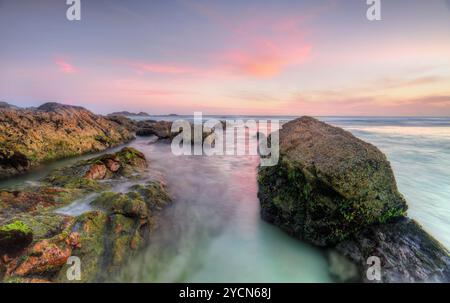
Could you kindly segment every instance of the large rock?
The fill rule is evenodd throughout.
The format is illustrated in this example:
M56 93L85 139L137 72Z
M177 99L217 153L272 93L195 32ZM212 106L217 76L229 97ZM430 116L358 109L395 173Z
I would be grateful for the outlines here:
M376 223L384 223L405 213L407 208L405 201L398 191L392 170L384 154L374 146L355 137L350 133L339 128L331 126L310 117L302 117L284 125L280 133L280 163L273 167L261 167L259 173L259 197L261 202L263 218L281 227L294 236L320 246L334 245L363 228Z
M134 138L134 134L117 123L95 114L81 107L72 106L55 103L46 103L35 109L22 109L11 107L5 107L0 110L0 178L2 178L21 173L42 162L101 150L127 142Z

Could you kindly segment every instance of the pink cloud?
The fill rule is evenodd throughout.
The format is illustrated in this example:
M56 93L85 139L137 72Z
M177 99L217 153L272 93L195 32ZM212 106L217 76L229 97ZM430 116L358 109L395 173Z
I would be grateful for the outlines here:
M78 72L78 69L71 64L66 61L63 59L57 59L55 62L55 63L63 73L68 73L70 74Z
M198 13L209 19L228 33L228 44L234 47L225 48L212 56L219 59L219 66L237 74L259 78L269 78L277 76L290 67L303 63L310 55L312 48L310 43L305 42L305 36L308 31L305 26L305 21L309 20L322 11L329 8L329 3L324 7L320 6L302 13L278 12L269 13L257 11L244 11L230 18L225 16L222 12L210 4L204 4L188 2L188 5Z
M309 45L300 45L296 47L288 47L284 49L277 47L274 43L268 42L255 50L235 50L229 51L222 55L226 63L234 70L246 75L257 77L272 77L277 75L290 66L296 65L302 63L309 55L311 48Z

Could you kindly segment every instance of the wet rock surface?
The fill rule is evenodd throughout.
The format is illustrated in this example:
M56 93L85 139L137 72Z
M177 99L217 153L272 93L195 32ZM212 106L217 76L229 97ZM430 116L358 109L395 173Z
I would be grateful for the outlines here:
M280 226L293 235L319 246L333 245L343 240L360 229L375 223L383 223L404 214L407 208L405 200L398 191L391 167L385 156L375 146L358 139L348 132L308 117L304 117L285 124L280 132L280 160L278 165L273 167L262 167L259 172L260 196L263 218Z
M52 103L46 103L37 108L31 109L24 109L8 106L0 107L0 179L25 172L30 168L46 161L79 155L86 153L98 151L130 141L134 138L133 133L117 123L95 114L81 107Z

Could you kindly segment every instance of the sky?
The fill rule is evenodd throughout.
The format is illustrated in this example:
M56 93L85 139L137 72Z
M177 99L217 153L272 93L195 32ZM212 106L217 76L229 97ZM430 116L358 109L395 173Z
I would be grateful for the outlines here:
M145 111L151 114L192 114L195 110L208 114L277 115L450 116L450 0L381 0L381 21L368 21L366 0L226 0L160 0L81 0L81 21L68 21L66 17L67 0L0 0L0 100L20 106L35 106L51 101L83 106L95 112L104 114L120 110Z

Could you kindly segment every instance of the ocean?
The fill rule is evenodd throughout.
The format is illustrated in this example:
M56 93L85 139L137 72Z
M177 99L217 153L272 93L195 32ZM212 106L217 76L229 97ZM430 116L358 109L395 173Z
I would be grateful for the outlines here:
M164 179L174 199L174 203L164 211L160 228L152 235L151 245L131 260L118 275L109 277L111 281L128 282L333 282L329 274L325 251L292 238L277 228L261 220L256 181L258 161L258 156L173 156L169 144L151 143L149 138L141 137L128 144L144 152L150 163L151 173ZM375 145L387 155L394 171L400 192L405 196L409 206L408 215L418 221L424 228L444 245L450 249L450 118L318 117L319 119L352 132L356 136ZM68 164L72 159L60 161L39 169L28 175L1 182L0 187L33 181L44 175L49 169ZM61 211L74 214L87 210L93 197L88 197ZM280 117L222 116L217 119L278 119L285 122L294 117ZM159 116L146 119L171 120L190 117L170 116ZM125 191L124 184L114 190Z

